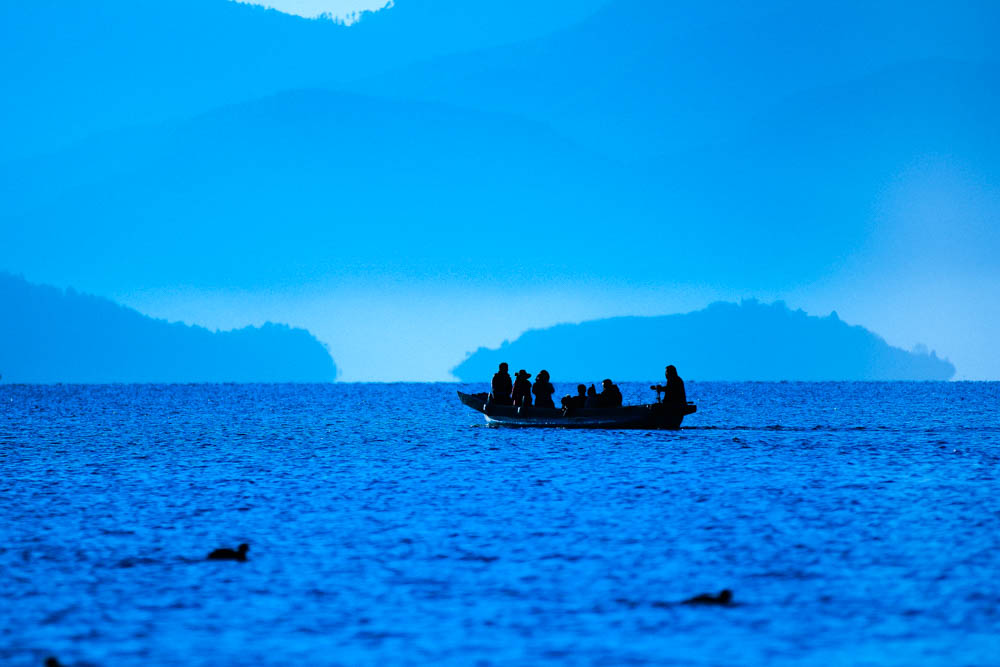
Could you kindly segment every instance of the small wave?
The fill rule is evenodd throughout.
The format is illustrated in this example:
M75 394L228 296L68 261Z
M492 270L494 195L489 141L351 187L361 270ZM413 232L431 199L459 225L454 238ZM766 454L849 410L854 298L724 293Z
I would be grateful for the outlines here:
M540 560L562 560L568 562L576 562L583 559L585 556L557 553L541 556Z
M458 558L458 560L463 561L490 563L500 560L498 556L490 556L479 554L466 554Z
M115 567L126 569L134 567L138 565L150 565L157 564L160 562L151 558L139 557L132 558L126 558L116 563Z

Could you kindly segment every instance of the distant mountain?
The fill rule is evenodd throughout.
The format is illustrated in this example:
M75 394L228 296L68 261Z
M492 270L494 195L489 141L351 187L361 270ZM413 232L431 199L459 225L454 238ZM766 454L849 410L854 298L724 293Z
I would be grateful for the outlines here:
M1000 236L992 222L1000 211L989 197L955 194L962 208L944 198L921 220L912 214L887 225L888 192L915 199L922 193L907 191L906 178L914 172L937 164L950 178L965 181L974 192L988 187L1000 166L1000 125L993 120L1000 112L1000 66L947 61L926 61L899 65L851 82L820 87L782 100L780 104L720 133L716 141L636 163L636 167L663 180L667 216L687 223L679 254L670 259L674 265L697 259L686 273L705 269L704 280L739 272L742 286L764 279L778 285L795 275L810 280L825 277L879 234L898 249L916 243L935 246L920 262L904 262L902 280L912 279L929 271L967 270L973 257L975 265L998 266L987 258L1000 251ZM985 225L995 230L989 233L972 229ZM857 289L878 289L878 285L865 284ZM943 236L954 239L946 245L938 242Z
M519 117L403 100L390 100L319 90L295 91L224 108L184 121L104 135L44 158L0 165L0 224L5 228L6 270L43 273L54 281L102 290L171 285L263 287L294 283L303 275L329 277L378 269L392 275L496 284L608 278L608 258L615 258L616 278L654 285L685 280L737 285L744 289L820 278L863 243L873 228L876 201L898 175L928 156L948 156L984 178L1000 165L998 68L931 62L895 68L869 78L791 98L755 123L753 133L736 127L725 141L631 165L605 158L543 125ZM978 239L967 251L981 254L1000 247ZM925 237L954 230L918 230Z
M4 232L6 270L41 271L63 284L81 284L77 277L105 280L109 292L116 285L169 286L179 284L254 287L296 283L302 275L366 274L374 264L393 274L432 275L457 272L488 280L531 265L536 276L569 268L595 254L583 228L593 228L628 213L642 189L614 163L580 149L545 126L504 115L458 110L439 105L397 102L324 91L302 90L226 107L187 121L102 136L49 157L0 167L0 219ZM508 246L499 262L493 245L499 242ZM609 241L605 247L631 244L625 238Z
M530 0L491 2L396 0L394 8L366 15L350 28L327 20L310 20L227 0L32 0L28 2L0 2L0 130L0 161L55 149L98 132L197 114L221 105L245 101L284 90L356 78L432 57L540 35L592 13L603 0L550 0L538 6Z
M683 378L701 380L817 381L832 380L946 380L954 376L955 366L931 353L908 352L888 345L883 339L860 326L848 326L833 313L826 318L812 317L800 310L792 311L781 301L770 305L746 300L740 304L717 303L694 313L656 317L626 317L555 326L547 329L530 331L497 349L480 348L452 371L462 382L488 381L501 361L507 361L512 369L525 368L534 373L545 367L558 381L598 381L607 376L619 381L643 381L660 379L664 365L675 364Z
M1000 5L990 0L960 0L948 3L914 3L907 0L847 0L828 5L782 0L704 2L651 0L616 0L580 24L534 40L420 61L349 84L351 91L515 114L545 123L579 143L623 159L647 157L727 139L735 129L754 130L747 121L806 91L865 78L891 67L930 60L952 60L973 63L998 63L994 40L995 26L1000 24Z
M851 0L824 14L814 6L784 0L719 4L618 0L585 22L540 38L408 66L434 45L400 55L398 73L357 84L381 97L304 88L226 106L190 118L105 133L43 157L0 164L0 227L6 268L101 291L164 285L267 287L370 271L413 277L515 285L608 279L608 257L617 258L615 279L652 286L680 280L761 289L821 279L866 242L875 226L879 199L914 163L941 156L986 183L1000 165L1000 71L987 47L996 4L977 0L916 8L900 0L876 4ZM407 25L424 39L443 30L454 47L461 25L477 25L483 44L559 25L556 8L574 4L563 0L526 14L522 29L495 4L404 0L348 29L219 0L171 2L98 0L86 9L42 0L2 5L11 34L0 54L45 72L5 67L9 84L56 91L50 105L12 89L2 113L22 113L43 129L84 127L87 99L134 122L194 108L316 78L336 49L375 48L390 33L399 39L386 52L405 51ZM898 233L952 238L953 256L928 258L941 264L967 266L966 257L1000 251L993 237L905 223ZM61 65L26 57L47 30L56 36ZM8 122L13 142L32 134L27 125ZM65 84L91 91L78 100L53 78L65 75ZM74 116L74 123L44 119L47 111ZM567 13L578 18L594 8L595 0ZM76 44L80 58L65 55Z
M274 324L215 333L203 328L156 320L102 298L32 284L0 272L0 371L4 382L24 383L185 382L331 382L338 372L326 348L307 331Z

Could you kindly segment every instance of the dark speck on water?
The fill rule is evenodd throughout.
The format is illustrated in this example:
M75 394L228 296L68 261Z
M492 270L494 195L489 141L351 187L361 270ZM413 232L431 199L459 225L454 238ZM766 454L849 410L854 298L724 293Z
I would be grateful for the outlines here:
M482 429L482 416L459 404L454 391L482 391L486 385L299 385L33 386L0 385L0 610L0 665L36 665L55 655L66 665L505 664L705 665L996 664L1000 651L1000 419L1000 385L991 383L688 383L687 394L700 407L679 432ZM251 558L240 566L205 563L211 548L251 544ZM678 604L694 595L735 590L732 606ZM621 385L627 403L654 398L647 382ZM576 383L556 386L557 395L573 392Z
M215 560L234 561L245 562L247 559L247 553L250 547L246 544L241 544L237 549L223 548L216 549L209 553L207 557L208 560Z

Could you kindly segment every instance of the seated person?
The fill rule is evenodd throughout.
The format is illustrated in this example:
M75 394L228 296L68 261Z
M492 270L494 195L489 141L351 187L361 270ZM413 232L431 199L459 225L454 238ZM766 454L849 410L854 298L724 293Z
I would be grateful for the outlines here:
M491 384L490 402L499 405L512 405L513 402L511 397L512 389L512 381L508 370L509 368L507 363L500 363L498 372L493 377Z
M555 408L552 396L554 392L554 388L550 381L549 372L543 369L538 374L532 389L535 396L534 407Z
M599 395L601 407L621 407L623 403L623 398L621 393L617 386L609 379L605 379L602 383L602 393Z
M532 406L531 389L531 384L529 380L531 374L527 373L523 368L516 374L512 393L513 405L517 407L528 406Z
M586 385L580 384L577 388L578 392L576 396L567 395L562 398L562 407L569 409L576 409L585 407L587 396L587 389Z
M587 390L585 405L584 408L595 408L602 407L600 398L595 387L592 383Z

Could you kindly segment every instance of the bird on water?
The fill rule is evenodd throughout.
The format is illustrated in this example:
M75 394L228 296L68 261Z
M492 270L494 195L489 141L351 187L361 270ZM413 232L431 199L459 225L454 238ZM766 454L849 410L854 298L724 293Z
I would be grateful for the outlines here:
M248 545L244 543L239 545L237 550L226 548L217 549L211 552L207 557L208 560L227 560L243 562L247 560L247 553L249 549Z
M701 594L683 601L682 604L691 605L718 605L725 606L731 604L733 596L732 590L724 589L718 595L708 594Z

